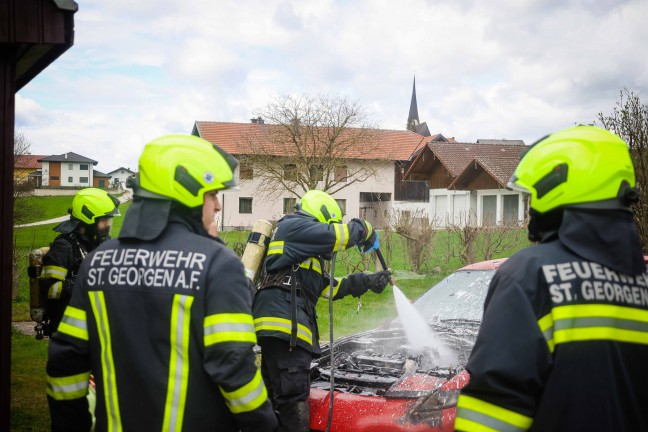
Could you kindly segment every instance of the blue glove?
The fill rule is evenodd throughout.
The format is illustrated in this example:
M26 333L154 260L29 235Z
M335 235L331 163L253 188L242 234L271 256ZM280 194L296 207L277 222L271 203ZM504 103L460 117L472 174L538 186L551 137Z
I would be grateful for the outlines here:
M372 232L368 239L360 246L358 246L360 250L363 254L370 252L370 251L378 249L380 245L378 232L372 229Z

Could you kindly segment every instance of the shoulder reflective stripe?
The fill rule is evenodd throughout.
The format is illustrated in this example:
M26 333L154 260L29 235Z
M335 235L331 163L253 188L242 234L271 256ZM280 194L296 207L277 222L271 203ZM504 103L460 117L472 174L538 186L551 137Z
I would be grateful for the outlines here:
M65 377L55 377L47 376L47 394L56 400L64 400L79 399L86 396L88 392L89 378L91 372L87 372L79 374Z
M88 341L88 334L86 314L85 311L68 305L65 310L64 314L59 325L58 330L60 332L85 341Z
M224 397L226 404L232 413L236 414L253 411L263 404L268 399L266 387L261 376L260 370L257 370L254 377L251 381L235 391L227 392L220 386L220 390Z
M68 272L66 268L58 266L48 265L50 266L43 266L40 278L52 278L61 280L65 280Z
M48 291L48 299L52 300L56 300L60 299L61 294L62 290L62 281L58 281L53 284L50 287Z
M290 320L276 317L262 317L254 320L254 325L257 332L265 330L268 331L279 331L290 335L292 327ZM297 336L299 338L311 345L313 344L312 333L310 329L303 325L298 323Z
M612 340L622 342L644 344L648 345L648 311L623 306L595 304L588 304L584 305L573 305L556 307L552 311L554 322L554 337L556 344L568 342L590 340Z
M168 383L165 408L164 421L162 431L182 431L189 372L189 356L191 309L194 297L175 294L173 300L170 327L170 353Z
M334 247L334 251L340 251L346 249L348 242L349 235L348 228L348 224L333 224L334 228L335 228L336 238Z
M530 428L533 422L532 418L473 397L461 394L457 403L457 421L460 417L498 431L524 431Z
M541 331L544 337L547 342L550 352L554 353L553 352L555 348L554 333L553 335L554 329L553 327L554 323L552 313L550 313L541 318L538 322Z
M318 273L318 274L322 274L322 271L320 263L318 259L316 258L310 257L312 258L308 258L301 263L300 262L300 267L308 270L312 270Z
M256 335L254 325L253 318L250 314L240 313L213 314L204 318L204 345L207 346L224 342L247 342L256 344Z
M267 253L267 255L278 254L282 254L283 252L284 245L284 241L271 241L269 245Z
M118 390L116 384L116 374L113 357L111 336L104 294L102 291L90 291L88 293L97 327L101 347L100 360L101 358L106 415L108 424L107 430L111 432L121 432L122 428L118 396Z

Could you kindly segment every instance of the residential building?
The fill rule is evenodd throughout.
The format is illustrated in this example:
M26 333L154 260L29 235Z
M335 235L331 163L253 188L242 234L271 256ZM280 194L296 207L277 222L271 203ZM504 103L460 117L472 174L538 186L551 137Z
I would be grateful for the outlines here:
M333 195L340 205L345 215L343 220L348 220L353 217L362 217L380 227L389 211L408 199L416 199L417 192L423 202L428 199L427 190L410 192L406 187L395 188L403 173L402 168L413 153L424 146L427 141L438 137L426 137L411 131L381 130L372 130L375 139L371 142L371 152L359 153L350 148L340 158L340 165L335 167L335 177L345 178L349 172L354 172L358 165L366 162L370 157L377 167L376 174L365 181L352 184ZM235 173L239 180L239 190L229 190L219 194L222 210L218 217L221 230L251 228L257 219L275 220L294 211L296 197L287 191L276 199L264 199L258 193L261 180L254 166L243 165L238 167ZM262 119L256 118L250 123L239 123L204 121L196 121L193 128L193 134L209 141L238 158L251 154L250 142L267 140L268 132L280 126L265 124ZM279 146L273 146L270 142L261 144L267 146L269 157L288 157ZM349 128L347 133L354 134L353 128Z
M458 225L462 226L475 224L484 226L522 222L525 218L528 207L528 195L506 189L507 183L514 171L520 159L520 154L524 147L524 142L516 140L480 140L480 143L467 143L431 141L413 158L404 175L404 179L426 181L430 189L430 200L426 210L428 218L438 226Z
M130 170L129 168L120 167L116 169L107 173L111 178L111 182L110 187L115 188L119 188L124 189L126 184L126 180L130 177L134 176L136 173Z
M33 187L40 187L40 175L42 164L39 160L47 156L44 155L21 154L23 155L14 155L14 182L19 183L23 183L27 181L33 181Z
M94 171L93 169L93 187L102 189L106 189L110 188L111 184L110 180L111 176L107 174L105 174L95 169Z
M42 187L89 187L94 185L94 167L98 162L87 157L71 152L58 155L47 156L38 160L42 163Z

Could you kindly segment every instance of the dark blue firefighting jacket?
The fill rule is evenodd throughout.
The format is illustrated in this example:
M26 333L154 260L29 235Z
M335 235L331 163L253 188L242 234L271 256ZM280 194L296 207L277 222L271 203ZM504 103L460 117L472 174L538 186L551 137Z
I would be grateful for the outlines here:
M108 240L86 257L80 269L73 294L58 330L51 339L47 367L48 397L54 430L90 430L86 398L89 374L93 373L97 389L96 430L124 431L164 430L207 431L270 430L276 423L253 351L256 339L251 311L251 291L240 260L219 241L195 234L189 227L180 223L171 223L157 239L151 241L129 240Z
M648 288L648 276L631 214L619 212L592 213L566 209L558 236L519 252L502 265L492 280L486 300L483 323L476 343L467 365L471 378L459 397L456 430L611 431L631 431L648 430Z

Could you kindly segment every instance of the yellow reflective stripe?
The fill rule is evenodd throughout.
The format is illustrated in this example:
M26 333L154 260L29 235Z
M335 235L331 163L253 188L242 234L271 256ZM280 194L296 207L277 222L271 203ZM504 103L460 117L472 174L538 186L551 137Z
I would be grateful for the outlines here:
M310 257L312 258L308 258L298 265L300 266L300 267L308 270L312 270L318 273L318 274L322 274L322 271L320 263L318 259L314 258Z
M262 317L254 320L255 330L258 332L263 330L272 331L279 331L290 335L292 328L291 321L287 319L272 317ZM297 337L310 345L313 345L312 332L308 327L298 323L297 330Z
M78 399L86 396L88 392L88 383L90 372L87 372L79 374L65 377L57 377L47 376L47 394L56 400L67 400Z
M330 292L330 282L322 292L321 296L327 299L329 298ZM342 278L335 287L333 291L333 297L335 297L336 296L340 286L341 286L342 282L345 278Z
M610 340L648 345L648 311L623 306L595 304L588 304L584 305L570 305L557 307L552 310L554 321L554 336L556 344L568 342L590 340Z
M86 341L88 341L88 335L86 313L85 311L68 305L65 310L64 314L58 327L58 331L73 337Z
M65 280L68 272L67 268L51 265L43 266L40 278L52 278L61 280Z
M460 394L457 404L457 419L462 418L495 430L502 431L524 431L530 428L533 422L532 418L518 413L464 394Z
M247 342L257 344L253 318L250 314L240 313L225 313L207 316L204 320L204 345L207 346L224 342Z
M269 245L267 253L267 255L278 254L283 254L284 242L285 241L271 241Z
M254 378L248 383L238 389L231 392L227 392L223 388L219 386L221 392L225 399L226 404L232 413L236 414L240 413L253 411L263 404L267 399L267 391L260 372L257 368Z
M543 333L544 337L547 342L550 352L554 353L553 352L555 348L555 343L553 329L554 322L552 313L549 313L540 319L538 322L541 332Z
M340 251L346 249L348 242L349 238L348 225L346 224L332 224L335 229L336 238L334 247L334 251Z
M62 281L58 281L53 284L50 287L48 291L48 299L55 300L60 299L61 294L62 290Z
M189 360L190 326L191 316L190 311L194 297L175 294L173 300L170 329L170 353L168 383L163 427L163 431L181 431L182 429L186 400L189 370Z
M108 423L107 431L116 432L122 431L122 427L116 382L116 374L113 357L111 336L105 301L104 293L100 291L90 291L88 293L96 323L101 346L101 352L100 357L102 366L102 370L106 415Z
M454 426L454 430L457 431L483 432L498 432L497 430L487 426L478 423L467 419L456 417Z

